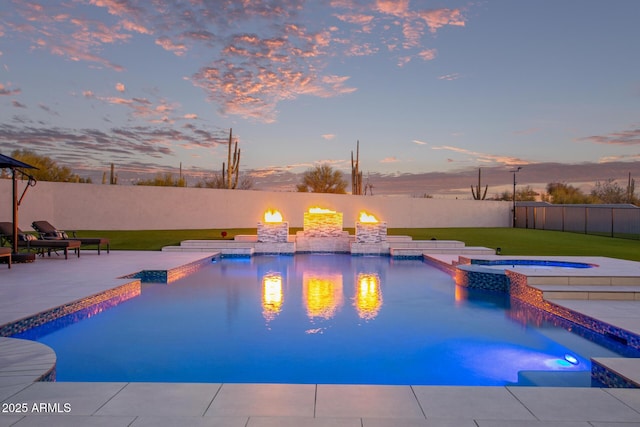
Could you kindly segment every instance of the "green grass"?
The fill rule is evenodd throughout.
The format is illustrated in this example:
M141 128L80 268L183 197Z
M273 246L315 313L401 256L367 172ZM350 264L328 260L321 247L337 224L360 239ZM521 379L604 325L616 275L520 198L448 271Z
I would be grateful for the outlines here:
M393 228L388 230L390 235L410 235L415 240L427 240L434 238L441 240L461 240L468 246L482 246L492 248L500 247L502 255L560 255L583 256L603 256L640 261L640 241L574 233L525 229L501 228ZM192 239L222 239L222 232L226 231L226 239L230 239L239 234L256 234L256 228L237 228L235 229L176 230L112 231L82 231L77 234L86 237L97 236L109 238L113 249L118 250L159 250L164 246L179 245L180 241ZM301 228L292 228L289 233L293 234ZM349 232L353 234L353 229L346 228Z

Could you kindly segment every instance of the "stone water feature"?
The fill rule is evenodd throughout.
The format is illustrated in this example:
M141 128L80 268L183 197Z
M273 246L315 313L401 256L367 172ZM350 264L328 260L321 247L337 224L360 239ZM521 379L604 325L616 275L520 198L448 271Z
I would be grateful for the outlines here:
M297 252L336 252L349 253L352 239L346 231L343 231L343 214L328 209L318 208L312 208L304 214L303 231L296 233L296 248Z

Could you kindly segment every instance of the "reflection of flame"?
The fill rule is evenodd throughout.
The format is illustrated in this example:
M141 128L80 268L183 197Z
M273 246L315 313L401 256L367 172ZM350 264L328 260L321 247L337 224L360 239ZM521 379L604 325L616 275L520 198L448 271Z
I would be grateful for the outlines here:
M376 317L382 305L382 296L380 288L380 280L378 274L371 274L359 273L357 280L357 288L354 302L360 318L367 320L372 319Z
M367 213L363 211L360 213L359 221L362 223L376 223L378 222L377 218L373 215Z
M331 210L318 207L313 207L309 209L309 213L316 213L320 214L331 213L336 213L336 211Z
M338 308L342 305L343 299L343 294L342 275L338 274L308 275L304 272L303 277L303 283L304 299L307 309L307 313L310 318L317 317L328 319L332 318L335 314Z
M279 273L269 273L264 276L262 280L263 288L263 299L262 297L263 315L267 321L271 321L281 311L283 302L282 277Z
M269 210L265 212L264 217L264 222L267 223L279 223L283 221L283 218L280 212L276 210Z

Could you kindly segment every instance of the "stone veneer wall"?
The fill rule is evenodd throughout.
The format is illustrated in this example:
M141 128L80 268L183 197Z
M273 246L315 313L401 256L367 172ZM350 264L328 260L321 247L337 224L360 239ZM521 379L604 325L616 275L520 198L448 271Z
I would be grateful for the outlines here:
M369 223L356 222L355 232L356 234L356 243L376 243L383 242L387 240L387 222Z
M289 228L289 223L285 221L286 222L275 223L271 223L257 222L257 242L264 243L284 243L288 242Z
M304 212L304 224L303 228L305 237L341 237L343 234L343 215L341 212L329 213L316 213Z

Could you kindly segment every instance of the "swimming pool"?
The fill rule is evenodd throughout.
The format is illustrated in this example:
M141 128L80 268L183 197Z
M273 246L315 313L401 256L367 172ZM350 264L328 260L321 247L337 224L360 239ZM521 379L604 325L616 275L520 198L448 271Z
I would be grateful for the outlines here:
M361 257L309 254L290 256L263 256L223 259L169 285L145 284L141 295L101 313L58 329L52 324L25 332L21 337L32 338L52 347L58 356L57 381L135 381L450 385L591 385L589 357L609 357L618 355L613 340L611 349L584 338L524 312L526 307L513 308L505 294L469 290L455 285L452 277L417 260L394 260L388 257Z

